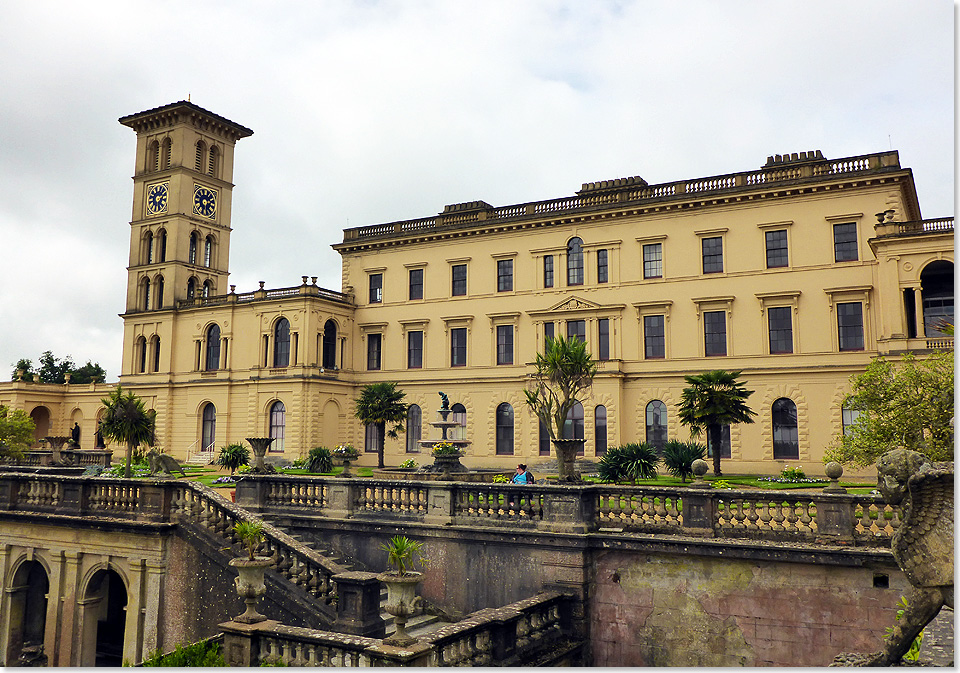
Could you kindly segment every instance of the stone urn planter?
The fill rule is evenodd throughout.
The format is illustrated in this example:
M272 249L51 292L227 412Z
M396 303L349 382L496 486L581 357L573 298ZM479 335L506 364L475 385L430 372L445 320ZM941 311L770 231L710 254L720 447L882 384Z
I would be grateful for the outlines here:
M253 450L255 458L255 464L253 470L260 473L264 473L268 471L264 460L265 454L274 438L246 438L246 440L251 446Z
M359 453L352 446L346 445L340 445L331 452L333 461L335 465L340 466L344 468L339 476L342 478L348 478L354 476L350 470L350 464L359 458ZM348 447L350 450L346 450Z
M558 454L558 482L562 483L567 482L577 482L581 481L580 475L576 473L574 468L576 457L583 448L585 443L585 439L561 439L559 440L552 440Z
M395 617L396 632L384 640L384 644L400 647L405 647L418 641L406 633L405 628L408 619L416 613L420 606L422 599L416 595L416 587L422 580L423 573L417 572L407 572L402 575L395 571L380 573L376 578L387 586L388 599L383 609Z
M50 445L52 450L51 465L56 466L68 466L72 464L71 459L60 452L63 448L72 438L68 436L48 436L44 438Z
M252 559L246 558L235 558L230 560L229 565L238 571L238 575L235 579L235 584L238 595L243 599L246 605L246 609L244 613L233 618L234 621L244 623L255 623L266 620L267 617L257 612L256 607L257 599L265 594L266 590L264 578L266 568L272 566L273 560L268 557L256 557Z

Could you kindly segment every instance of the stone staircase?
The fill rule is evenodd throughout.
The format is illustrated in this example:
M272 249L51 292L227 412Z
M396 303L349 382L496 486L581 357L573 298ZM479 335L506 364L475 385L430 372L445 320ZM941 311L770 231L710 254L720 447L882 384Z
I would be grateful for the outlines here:
M365 566L355 559L346 556L321 543L309 539L278 526L298 542L312 549L321 555L347 568L351 571L369 571ZM410 636L417 638L433 632L452 623L436 615L422 611L407 620L406 631ZM386 637L396 632L395 617L384 610L383 606L387 600L387 591L386 586L382 584L380 596L380 616L385 621Z
M181 464L185 465L200 466L205 466L209 464L214 460L216 456L214 451L207 452L200 452L190 455L188 459Z

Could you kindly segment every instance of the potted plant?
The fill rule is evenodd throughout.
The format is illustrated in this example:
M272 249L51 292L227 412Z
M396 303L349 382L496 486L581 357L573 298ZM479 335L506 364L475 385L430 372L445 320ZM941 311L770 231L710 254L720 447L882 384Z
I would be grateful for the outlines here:
M234 621L245 623L254 623L262 621L267 618L256 611L256 600L266 592L264 577L265 569L273 563L273 558L255 555L257 548L264 540L263 523L259 521L238 521L233 528L233 532L239 540L248 550L248 557L231 559L230 566L237 569L238 575L235 579L235 583L238 594L246 603L246 611L241 615L234 617Z
M388 552L388 565L395 569L378 575L377 579L386 584L388 595L384 610L395 617L396 633L384 640L385 644L403 647L415 643L416 639L408 635L405 630L406 621L417 611L422 599L416 595L416 586L422 579L422 573L410 570L417 561L422 567L426 560L422 555L423 543L414 541L404 536L396 535L388 543L381 545L381 549Z
M335 461L342 465L344 469L340 475L342 477L349 477L353 475L350 472L350 463L359 457L359 452L350 444L339 444L332 452L332 456Z

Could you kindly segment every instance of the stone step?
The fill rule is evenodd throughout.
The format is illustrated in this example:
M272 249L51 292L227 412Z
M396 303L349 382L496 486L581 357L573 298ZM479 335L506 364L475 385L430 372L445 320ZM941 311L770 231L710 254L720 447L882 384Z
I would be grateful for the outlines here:
M185 462L181 463L185 465L205 466L211 463L216 457L214 452L202 452L191 455Z
M435 615L420 613L408 619L406 626L406 630L409 635L416 637L422 636L431 633L448 624ZM387 636L391 635L396 632L396 626L394 620L394 616L382 611L380 616L384 619L386 632Z

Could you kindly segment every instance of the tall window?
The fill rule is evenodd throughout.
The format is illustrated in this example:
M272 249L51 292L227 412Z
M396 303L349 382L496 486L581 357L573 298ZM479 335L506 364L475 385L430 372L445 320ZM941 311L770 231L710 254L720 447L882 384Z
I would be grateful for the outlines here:
M703 274L723 272L722 237L711 237L702 239L702 252Z
M213 240L211 236L207 236L204 243L204 260L203 265L206 267L210 267L212 262L212 254Z
M154 237L152 232L147 231L144 237L145 251L145 259L147 264L154 263Z
M215 146L211 146L209 153L208 168L208 174L212 176L216 176L219 160L219 149Z
M646 407L646 442L655 448L658 453L662 453L663 448L667 441L667 407L661 400L652 400Z
M202 416L201 451L214 451L216 431L216 409L213 403L208 403L203 407Z
M206 335L206 349L205 370L210 371L215 371L219 369L220 355L220 341L221 335L219 325L213 324L208 329Z
M766 264L767 268L788 267L787 230L765 231L766 257Z
M576 338L585 343L585 336L586 332L584 320L575 320L571 321L567 321L567 340Z
M134 353L137 360L137 364L136 373L144 373L146 369L146 360L147 350L145 337L141 336L137 338Z
M451 336L451 366L457 367L460 366L466 366L467 352L467 332L466 328L455 328L450 330Z
M327 320L324 325L322 341L322 367L326 369L336 369L336 353L337 331L336 323L332 320Z
M584 425L584 410L581 402L575 402L573 406L568 413L565 420L562 433L562 438L567 439L579 439L581 440L585 438ZM582 444L577 455L584 455L584 449Z
M852 435L853 427L860 415L860 411L854 409L847 404L844 404L842 408L842 430L844 435L848 436Z
M156 278L155 300L154 306L158 309L163 308L164 280L162 274Z
M204 281L202 289L202 296L207 297L211 296L212 292L212 283L208 280Z
M954 324L954 263L944 260L939 260L930 263L920 272L922 306L924 333L926 337L935 337L948 336L941 329L946 323Z
M554 255L547 255L544 257L543 274L543 283L545 288L554 287Z
M196 286L197 282L195 278L189 278L187 285L187 298L192 300L195 296L196 292Z
M727 354L725 312L723 311L708 311L703 313L705 336L705 356L723 356Z
M513 291L513 259L497 260L497 284L498 292Z
M188 262L191 264L197 264L197 250L199 238L195 232L190 235L188 257Z
M606 407L602 405L597 405L595 409L595 455L600 456L605 455L607 448L607 414Z
M497 333L497 365L512 365L514 361L513 346L514 337L512 325L498 325L496 329Z
M601 361L605 361L610 359L610 323L609 319L604 318L598 320L598 353L597 358Z
M284 452L285 418L285 407L281 401L275 401L270 408L269 420L270 424L269 433L269 437L274 439L269 448L270 452Z
M838 342L840 351L864 350L864 342L862 305L859 301L849 303L840 303L836 304L838 325Z
M274 343L273 366L279 368L288 366L290 359L290 326L289 321L285 318L280 318L275 325L274 334Z
M199 172L203 171L204 158L205 150L205 145L202 140L198 140L196 144L195 153L195 170Z
M157 235L157 244L158 248L156 257L158 262L165 262L167 239L167 234L165 229L160 229Z
M452 439L465 439L467 420L467 413L465 407L460 403L456 403L451 406L451 419L459 424L459 425L452 427Z
M451 291L452 296L465 296L467 293L467 268L466 264L456 264L451 267L452 286Z
M834 235L835 257L835 262L852 261L856 261L858 257L857 234L857 227L856 223L834 224Z
M550 340L554 338L555 334L555 323L551 322L545 322L544 325L544 334L545 340L544 346L546 347Z
M411 331L407 333L408 343L408 368L413 369L423 368L423 331Z
M575 237L568 242L567 251L567 285L582 285L584 281L583 266L583 262L582 239Z
M665 342L664 315L649 315L644 317L644 351L646 359L657 359L665 357Z
M172 142L170 138L165 138L161 146L160 166L165 169L170 168L171 162L171 156Z
M383 275L381 273L369 274L369 303L381 303L382 301Z
M149 146L147 161L147 169L155 171L159 170L160 166L160 161L159 142L155 140Z
M538 453L542 456L547 456L551 455L551 442L548 429L541 420L538 424Z
M369 334L367 337L367 370L381 370L381 355L382 335L378 333L376 334Z
M160 371L160 349L161 345L160 336L154 335L152 339L153 365L152 371L156 372Z
M773 307L768 309L769 346L771 354L786 353L793 353L792 319L790 307Z
M643 276L645 279L652 278L659 278L663 276L662 263L662 243L655 243L643 245Z
M369 423L365 426L364 449L365 453L377 453L379 441L377 427L375 423Z
M422 433L422 414L421 409L417 404L412 404L408 407L406 423L406 453L420 453L420 441Z
M790 399L780 398L772 404L773 427L773 455L776 460L790 459L795 460L799 459L798 425L796 405Z
M151 284L149 278L145 278L143 282L142 291L142 304L143 310L149 310L151 307L150 294L151 288Z
M608 250L604 249L597 250L597 283L608 283Z
M721 426L720 457L727 459L731 458L731 450L730 427L727 423ZM713 456L713 444L708 428L706 433L707 453L707 457L712 458Z
M419 300L423 299L423 269L411 269L409 272L409 291L408 295L410 300Z
M514 414L512 406L507 403L502 403L497 407L496 414L496 455L514 455Z

